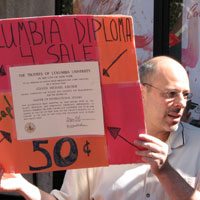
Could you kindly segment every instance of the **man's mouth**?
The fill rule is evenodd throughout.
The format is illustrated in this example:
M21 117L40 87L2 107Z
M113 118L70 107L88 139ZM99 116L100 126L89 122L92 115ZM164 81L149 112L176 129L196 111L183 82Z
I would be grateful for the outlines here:
M175 122L179 122L182 116L182 113L181 115L179 111L179 113L173 112L169 112L168 115L168 117L174 121Z

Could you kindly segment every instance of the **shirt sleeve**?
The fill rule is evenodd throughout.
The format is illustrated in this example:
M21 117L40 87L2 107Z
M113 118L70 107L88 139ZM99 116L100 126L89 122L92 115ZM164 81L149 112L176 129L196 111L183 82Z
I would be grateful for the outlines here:
M200 172L199 170L196 178L195 190L196 188L199 192L200 190Z
M88 173L87 169L77 169L75 170L67 170L67 171L64 178L62 186L60 190L54 190L50 193L54 196L59 200L86 200L90 199L89 190Z

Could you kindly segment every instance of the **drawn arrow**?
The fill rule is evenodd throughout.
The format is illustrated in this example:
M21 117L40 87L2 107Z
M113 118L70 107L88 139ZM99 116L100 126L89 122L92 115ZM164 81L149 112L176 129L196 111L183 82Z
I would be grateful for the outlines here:
M122 128L114 127L107 127L112 137L115 139L118 137L120 138L132 146L133 146L138 149L140 150L138 147L126 139L126 138L119 134L121 129Z
M5 70L3 66L4 65L1 65L0 70L0 76L5 76L6 74Z
M90 143L86 140L86 142L84 146L83 145L83 149L84 153L86 153L88 157L90 155L91 151L89 147Z
M103 71L103 75L109 77L110 77L109 72L108 74L109 69L120 59L120 57L128 50L126 49L120 53L113 61L107 68L106 70L104 67Z
M8 142L12 143L12 141L11 134L7 132L0 130L0 134L1 133L3 137L0 141L0 144L5 138Z

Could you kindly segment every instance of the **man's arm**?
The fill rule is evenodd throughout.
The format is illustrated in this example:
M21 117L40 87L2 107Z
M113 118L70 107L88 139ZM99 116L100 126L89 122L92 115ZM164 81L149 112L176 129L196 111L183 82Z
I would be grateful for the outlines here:
M146 134L142 134L139 136L139 140L134 141L134 144L141 148L142 146L144 150L138 150L135 154L142 156L142 160L147 163L150 164L152 173L156 175L166 192L172 200L200 200L200 192L191 187L175 169L169 164L167 159L168 153L168 145L164 142L152 136Z
M32 184L27 181L27 183L19 190L19 194L20 194L27 200L57 200L56 198L48 193L45 192L39 189L39 188Z
M26 200L55 200L57 199L53 196L41 190L37 187L29 182L20 174L15 174L13 173L9 174L3 173L3 171L1 168L0 175L0 191L5 192L16 192L23 196Z
M180 200L178 199L185 200L199 200L200 198L200 192L191 187L180 175L180 174L176 172L174 168L169 164L167 160L166 161L160 170L159 169L155 175L156 175L160 182L163 186L168 194L171 198L173 200Z

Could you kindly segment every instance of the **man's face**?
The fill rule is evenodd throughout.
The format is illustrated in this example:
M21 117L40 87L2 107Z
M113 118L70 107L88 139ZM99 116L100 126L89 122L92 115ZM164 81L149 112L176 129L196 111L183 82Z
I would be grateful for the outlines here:
M169 61L160 61L156 72L150 80L150 85L146 85L142 86L143 94L144 105L145 117L147 128L148 134L154 135L173 131L177 129L178 125L183 114L184 109L186 106L187 100L186 96L190 91L189 87L189 83L187 75L183 68L178 63Z

